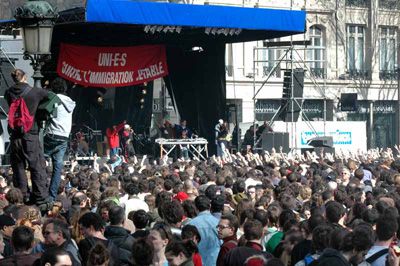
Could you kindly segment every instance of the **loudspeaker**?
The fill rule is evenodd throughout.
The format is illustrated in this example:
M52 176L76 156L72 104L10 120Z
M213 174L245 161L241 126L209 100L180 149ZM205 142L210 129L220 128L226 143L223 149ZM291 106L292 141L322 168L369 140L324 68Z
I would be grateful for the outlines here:
M301 98L303 97L304 81L304 69L298 68L299 69L294 69L293 76L293 87L294 85L293 93L293 97L296 98Z
M300 114L301 108L303 102L302 97L303 97L304 81L304 69L294 69L293 74L293 90L291 88L291 81L292 75L291 71L285 71L284 80L284 85L280 111L279 118L283 121L287 121L291 122L292 121L296 122ZM293 91L293 101L291 95Z
M262 137L261 135L262 141L262 145L261 145L263 150L271 151L272 148L275 148L276 151L279 151L279 148L282 147L284 152L286 153L290 151L289 146L289 133L283 132L263 132Z
M340 101L341 107L341 111L356 111L358 110L357 105L357 93L343 93L342 92Z
M309 140L307 144L314 147L332 147L333 145L333 137L329 136L323 136L321 137L316 137Z

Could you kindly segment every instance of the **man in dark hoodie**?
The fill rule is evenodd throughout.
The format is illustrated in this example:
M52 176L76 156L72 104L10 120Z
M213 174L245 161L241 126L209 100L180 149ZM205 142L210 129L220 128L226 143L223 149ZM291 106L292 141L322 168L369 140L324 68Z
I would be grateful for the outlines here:
M20 189L23 193L25 202L30 201L41 207L48 208L47 203L49 202L48 191L46 184L47 179L45 169L44 158L39 140L39 127L36 121L28 132L23 133L10 129L11 159L11 164L13 171L13 183L15 187ZM35 117L38 106L40 102L48 97L48 92L43 89L30 86L27 82L27 78L25 72L19 69L15 69L11 74L13 81L16 83L8 89L4 96L10 106L14 99L18 99L21 95L25 102L31 116ZM31 172L32 188L32 194L29 195L27 178L25 173L26 161Z
M131 251L133 244L134 240L133 236L131 236L129 231L124 228L123 225L125 221L125 212L123 208L119 206L114 206L109 209L110 225L105 228L104 235L107 239L111 240L119 249L120 258L120 265L128 265L132 264L131 257Z
M64 164L64 155L68 145L69 137L72 125L72 115L76 104L71 98L66 95L66 88L67 90L66 82L60 78L56 78L51 84L51 89L61 101L57 108L57 115L50 120L45 132L44 145L44 149L45 155L51 158L53 170L50 183L49 192L51 199L55 200L61 180L61 174Z

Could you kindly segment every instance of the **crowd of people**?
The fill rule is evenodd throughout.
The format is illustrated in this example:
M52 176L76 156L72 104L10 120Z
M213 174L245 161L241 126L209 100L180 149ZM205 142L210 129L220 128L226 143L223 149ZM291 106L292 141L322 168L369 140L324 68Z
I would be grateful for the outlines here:
M19 114L10 114L9 123L11 135L12 167L0 167L0 265L93 266L107 265L240 266L366 265L400 265L400 250L397 237L400 233L400 148L370 150L366 153L349 153L338 151L334 154L325 153L287 154L277 151L254 153L249 149L233 154L226 147L227 135L225 123L221 120L215 127L216 143L219 147L219 156L213 156L204 161L187 158L171 162L167 157L152 161L145 156L139 158L132 154L118 152L119 132L124 128L123 140L134 132L123 123L108 129L107 136L112 144L110 160L94 157L93 165L80 165L74 160L64 167L63 156L75 104L65 93L65 81L57 79L50 85L56 97L46 90L29 87L23 70L16 70L11 74L15 83L6 93L7 100ZM40 149L38 126L33 121L40 102L50 98L58 101L57 116L52 116L45 131L45 152L51 163L46 165ZM175 132L185 135L191 134L183 120ZM271 130L267 123L263 130ZM165 127L165 134L173 127ZM22 118L20 114L25 112L26 117Z
M4 259L0 260L0 265L294 265L399 265L400 255L396 236L399 231L400 185L400 162L389 149L384 151L373 150L366 154L319 155L312 153L301 156L273 151L262 155L249 153L229 154L227 161L211 156L208 161L189 161L183 160L168 164L166 160L151 162L145 157L141 159L134 157L129 161L112 168L106 162L97 157L93 165L85 166L72 162L71 167L61 169L61 182L52 208L44 213L34 205L25 205L22 191L12 185L12 169L1 168L0 187L0 203L2 214L0 218L0 252ZM48 166L45 171L50 181L52 169Z

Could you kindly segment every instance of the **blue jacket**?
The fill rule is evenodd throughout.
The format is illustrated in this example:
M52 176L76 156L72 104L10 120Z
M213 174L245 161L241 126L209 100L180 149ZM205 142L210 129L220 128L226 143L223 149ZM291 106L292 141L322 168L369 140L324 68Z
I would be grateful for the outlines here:
M201 241L200 241L198 246L199 252L202 258L204 266L215 266L218 255L220 250L221 242L218 236L217 230L216 228L219 222L219 220L212 215L209 211L203 211L198 214L198 216L191 220L189 224L193 225L197 228L199 232L201 237Z

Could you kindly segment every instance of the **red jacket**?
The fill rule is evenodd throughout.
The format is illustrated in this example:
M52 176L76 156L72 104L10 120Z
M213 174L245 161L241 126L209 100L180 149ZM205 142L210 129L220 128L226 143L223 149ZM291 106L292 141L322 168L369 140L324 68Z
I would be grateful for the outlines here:
M110 149L117 148L119 147L119 131L124 128L125 123L120 123L122 124L117 125L115 130L112 128L107 128L106 133L107 138Z

